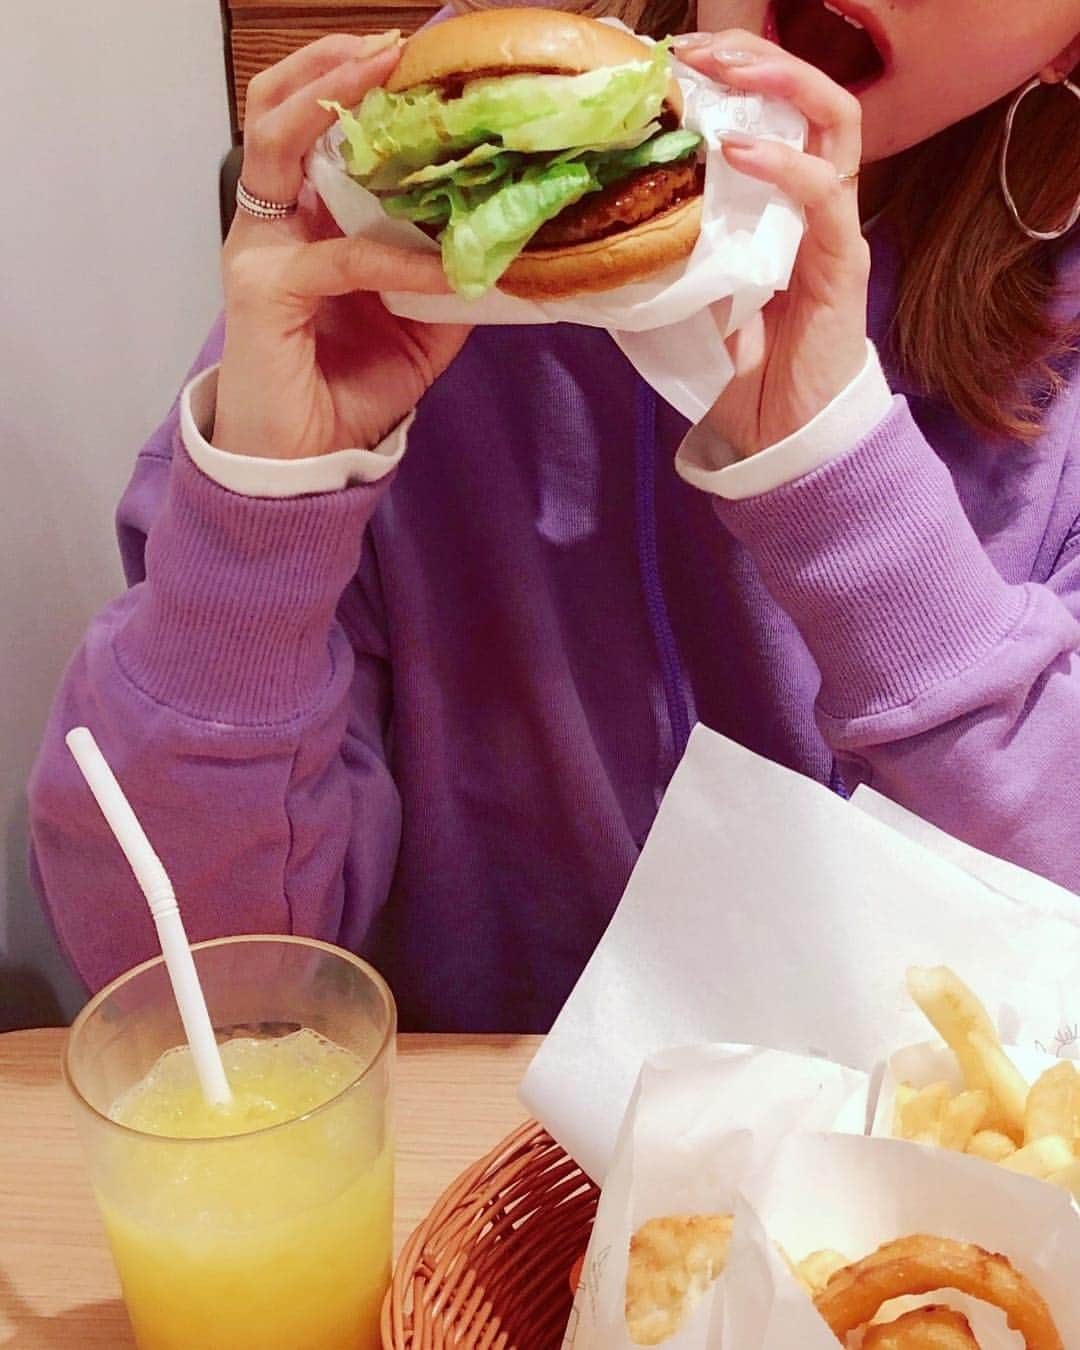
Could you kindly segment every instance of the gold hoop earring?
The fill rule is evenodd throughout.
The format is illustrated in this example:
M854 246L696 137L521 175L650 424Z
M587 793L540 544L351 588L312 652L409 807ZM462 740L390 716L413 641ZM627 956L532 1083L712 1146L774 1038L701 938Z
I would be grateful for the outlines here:
M1031 239L1041 241L1051 241L1061 238L1080 221L1080 196L1079 194L1066 221L1059 229L1048 231L1038 231L1027 225L1021 216L1008 182L1008 156L1016 117L1021 104L1028 94L1044 82L1037 76L1016 93L1007 113L999 164L999 179L1005 202L1017 226ZM1080 87L1066 78L1060 83L1080 102Z

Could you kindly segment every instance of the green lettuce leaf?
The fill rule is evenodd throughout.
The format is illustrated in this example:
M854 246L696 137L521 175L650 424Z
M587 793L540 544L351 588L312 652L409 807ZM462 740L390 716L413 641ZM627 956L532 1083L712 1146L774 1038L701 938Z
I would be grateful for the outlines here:
M461 192L451 183L447 182L428 188L420 188L404 194L391 194L381 198L381 204L386 213L393 217L408 220L418 225L442 227L450 221L452 195Z
M491 183L461 188L455 182L447 180L414 189L410 192L383 196L379 201L388 215L428 226L442 226L448 223L453 212L460 214L474 209L506 183L506 178Z
M564 161L582 157L586 153L635 148L648 140L661 130L661 122L653 121L640 129L622 138L602 144L575 147L560 152L551 158L555 160Z
M483 144L470 151L466 155L426 166L401 177L400 186L407 188L448 180L462 186L483 184L506 175L521 164L521 156L505 152L497 145Z
M461 209L451 202L450 222L441 237L443 265L452 288L465 299L477 298L489 290L541 226L598 186L595 177L583 163L553 163L528 170L520 179L506 183L480 203Z
M603 187L646 168L676 162L695 154L703 138L697 133L682 129L658 135L633 148L591 152L584 157L584 161Z
M604 146L633 136L659 117L669 78L669 59L665 44L656 44L643 61L601 68L578 75L524 75L476 80L466 86L459 97L446 100L438 90L424 86L394 94L381 87L370 91L354 113L335 104L323 105L337 112L344 135L342 151L349 173L375 191L395 188L413 172L488 145L520 153L545 153L590 146Z

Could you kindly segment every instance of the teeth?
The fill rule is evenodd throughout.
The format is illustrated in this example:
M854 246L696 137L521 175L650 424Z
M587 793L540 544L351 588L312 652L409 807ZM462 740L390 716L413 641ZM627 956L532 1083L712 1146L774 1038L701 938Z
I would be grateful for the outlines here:
M834 4L829 3L829 0L822 0L825 9L838 17L842 18L846 23L860 31L864 31L864 25L852 16L845 13Z

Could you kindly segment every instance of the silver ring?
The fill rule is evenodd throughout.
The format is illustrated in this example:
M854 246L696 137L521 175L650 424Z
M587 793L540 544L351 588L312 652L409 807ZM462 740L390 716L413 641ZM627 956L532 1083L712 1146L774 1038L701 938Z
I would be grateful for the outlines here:
M247 214L256 219L266 221L273 221L285 219L295 214L298 208L298 200L287 203L279 203L253 196L247 191L242 182L237 182L236 197L237 206Z
M861 170L858 168L853 171L841 174L837 173L837 182L846 184L855 182L859 179Z

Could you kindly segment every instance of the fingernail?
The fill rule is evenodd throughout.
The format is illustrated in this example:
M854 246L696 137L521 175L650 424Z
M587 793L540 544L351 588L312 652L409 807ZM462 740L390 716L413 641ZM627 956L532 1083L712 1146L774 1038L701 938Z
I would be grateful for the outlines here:
M729 68L745 67L757 63L759 59L757 54L745 51L721 49L714 50L711 54L713 59L717 64Z
M402 38L401 31L396 29L365 38L362 51L362 57L368 58L401 44Z
M673 49L677 51L694 50L709 47L714 40L716 34L704 32L692 32L675 36L672 42Z
M723 145L738 148L747 149L756 147L759 143L758 138L743 132L733 130L722 133L721 138Z

